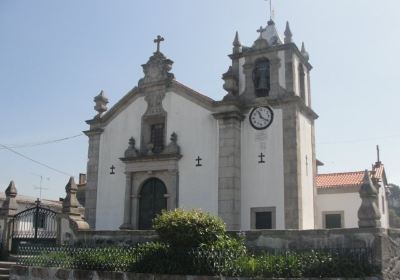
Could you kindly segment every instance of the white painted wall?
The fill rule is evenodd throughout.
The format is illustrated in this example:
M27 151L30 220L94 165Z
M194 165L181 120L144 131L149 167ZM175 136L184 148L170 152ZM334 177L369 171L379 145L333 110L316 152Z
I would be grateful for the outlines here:
M179 206L190 209L198 208L214 214L218 214L218 135L217 122L213 117L210 111L176 93L168 92L163 101L163 107L167 114L167 123L166 128L168 145L171 132L176 132L183 157L179 162ZM140 147L141 129L141 119L147 108L147 104L143 98L138 98L106 126L101 138L100 151L99 178L97 199L96 230L116 230L123 222L124 202L126 178L124 173L125 165L119 158L123 157L125 151L128 147L128 139L133 136L137 142L137 147ZM195 159L199 155L202 159L203 167L195 167ZM109 175L111 164L116 167L115 175Z
M313 160L312 141L312 125L309 119L304 116L303 114L299 113L300 137L301 180L302 192L303 225L303 229L314 229L314 191L313 180L314 168L312 158Z
M241 196L242 201L241 206L241 218L242 230L250 230L250 208L257 207L276 207L276 225L277 229L284 229L284 205L283 142L282 119L282 109L274 109L274 120L270 127L265 130L259 131L250 126L248 113L242 124L241 148L241 167L242 171L241 186L242 187ZM259 164L259 155L262 151L266 156L266 164Z
M124 173L125 169L125 164L118 159L123 157L125 151L128 147L128 142L130 137L134 137L139 148L140 146L141 117L147 109L147 104L142 96L136 100L107 124L100 138L100 145L99 168L97 197L96 216L96 230L116 230L122 225L124 212L124 202L126 178ZM115 175L110 175L110 168L113 164L116 168Z
M178 143L181 148L182 157L179 162L179 206L187 209L198 208L216 215L218 214L218 134L217 121L212 115L210 111L202 107L175 93L168 92L163 102L164 109L168 112L167 119L167 136L176 131L178 138ZM199 156L202 158L202 167L195 167L196 163L195 159Z
M317 216L318 220L318 224L323 228L323 212L330 211L344 211L344 228L358 228L358 218L357 213L359 208L361 204L361 200L357 191L353 193L349 193L327 194L318 194L317 196L318 212Z

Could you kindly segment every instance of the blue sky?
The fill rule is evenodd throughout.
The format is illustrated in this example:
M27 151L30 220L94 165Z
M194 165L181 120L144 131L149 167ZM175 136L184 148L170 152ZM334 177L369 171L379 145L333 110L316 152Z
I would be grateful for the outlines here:
M94 116L93 97L103 89L113 104L135 85L142 76L141 64L145 63L155 48L152 40L159 34L167 39L162 45L162 52L175 62L172 71L179 81L217 100L224 95L221 77L230 64L229 55L235 31L239 31L242 44L251 45L257 37L257 29L267 21L268 4L262 0L168 0L132 1L74 0L65 1L43 0L1 0L0 5L0 144L13 145L34 143L76 135L88 128L84 121ZM381 145L381 158L385 165L389 181L400 184L398 161L400 157L400 129L398 108L399 104L400 58L399 54L400 0L350 0L320 1L316 0L274 0L276 25L282 34L286 20L290 22L295 41L299 46L304 40L314 68L312 72L312 89L313 107L320 117L316 123L317 158L326 163L320 172L364 170L376 160L375 144ZM64 187L69 177L38 165L0 148L0 191L6 188L10 180L14 180L20 194L39 196L34 186L39 186L40 175L45 176L43 196L55 199L64 195ZM87 137L80 136L69 140L53 144L15 149L21 153L74 176L86 171L87 151Z

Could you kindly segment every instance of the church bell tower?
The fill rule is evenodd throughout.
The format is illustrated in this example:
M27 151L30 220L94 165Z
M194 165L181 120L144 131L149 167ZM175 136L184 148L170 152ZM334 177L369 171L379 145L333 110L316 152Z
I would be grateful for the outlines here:
M240 170L240 178L236 178L233 194L235 204L241 214L224 217L226 210L219 213L224 219L236 221L231 228L239 227L243 229L309 229L314 228L315 204L315 147L314 122L318 116L311 108L310 74L312 67L309 61L309 56L303 43L300 49L294 42L288 21L282 39L272 18L265 27L261 26L258 30L258 37L250 47L242 45L237 32L233 42L233 51L229 56L233 62L223 77L224 89L228 92L221 103L225 108L222 119L226 122L230 112L240 112L242 119L235 117L240 123L235 126L233 135L239 137L240 152L232 154L237 163L236 170ZM226 133L220 129L220 138ZM223 195L225 191L218 194Z

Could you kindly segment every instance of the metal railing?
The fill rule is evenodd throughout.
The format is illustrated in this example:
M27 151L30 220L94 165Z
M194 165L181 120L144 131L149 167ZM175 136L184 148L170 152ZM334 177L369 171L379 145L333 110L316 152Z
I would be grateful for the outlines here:
M101 271L116 271L146 273L170 274L209 275L260 277L350 277L369 276L375 274L373 251L369 248L348 248L344 249L330 248L311 250L261 250L236 253L234 250L210 250L202 248L180 249L173 249L165 246L153 247L143 247L139 246L129 247L84 247L64 246L60 247L44 246L26 246L20 245L19 252L18 264L29 266L56 267L68 269L94 270Z

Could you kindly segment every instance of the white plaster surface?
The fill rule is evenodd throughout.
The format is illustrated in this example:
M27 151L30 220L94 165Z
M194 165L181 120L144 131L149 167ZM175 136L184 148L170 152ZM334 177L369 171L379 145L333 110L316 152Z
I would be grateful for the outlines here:
M123 157L125 151L128 147L128 142L130 137L134 137L139 148L140 144L141 118L147 108L147 104L142 96L131 104L107 124L101 136L100 143L99 170L97 197L96 226L96 230L114 230L119 228L123 222L124 208L125 184L126 184L125 165L119 158ZM116 168L115 175L110 175L110 168L113 164Z
M314 168L312 158L313 160L312 143L312 125L310 121L299 112L300 134L300 141L301 183L302 188L301 192L302 196L303 222L303 229L314 229L314 199L313 180Z
M282 120L282 109L273 109L274 113L274 120L270 127L265 130L257 131L249 124L248 113L242 125L242 136L241 165L242 171L241 186L242 188L241 195L242 200L241 205L241 216L242 230L250 230L250 209L254 207L276 207L276 229L284 229L284 191L283 168L283 143ZM259 156L261 152L266 155L265 160L266 164L259 164Z
M324 223L323 222L323 212L337 212L344 211L344 228L358 228L358 220L357 213L359 208L361 204L361 200L357 191L352 193L326 194L319 194L317 197L318 210L317 217L322 228Z
M216 215L218 214L218 138L217 120L212 115L210 111L200 106L177 94L168 92L163 102L164 109L168 112L167 127L167 131L168 135L175 131L178 136L178 144L181 148L182 157L179 162L179 206L187 209L198 208ZM199 156L202 158L201 167L196 167L196 163L195 159Z

